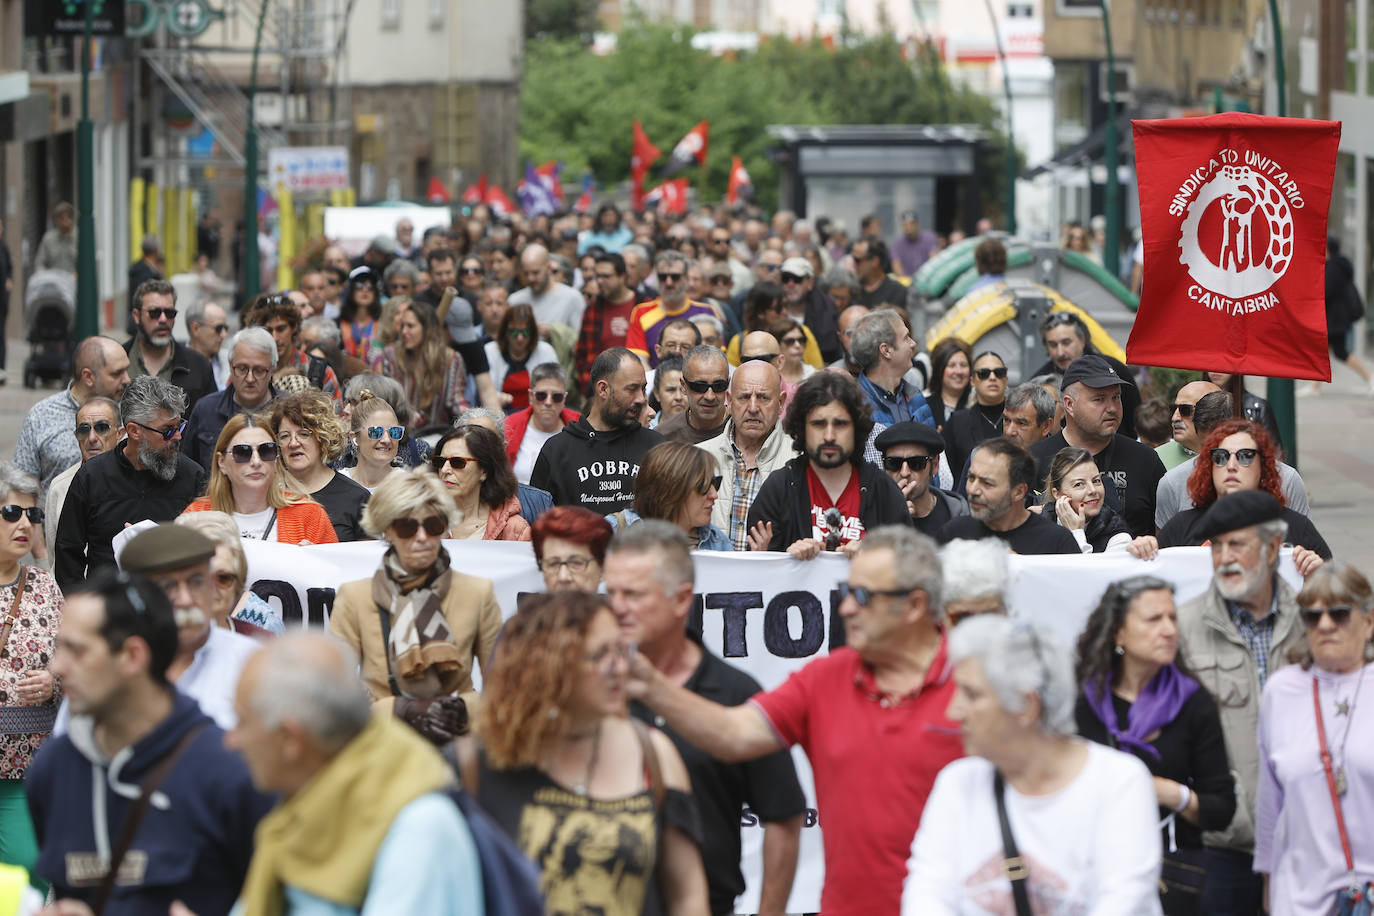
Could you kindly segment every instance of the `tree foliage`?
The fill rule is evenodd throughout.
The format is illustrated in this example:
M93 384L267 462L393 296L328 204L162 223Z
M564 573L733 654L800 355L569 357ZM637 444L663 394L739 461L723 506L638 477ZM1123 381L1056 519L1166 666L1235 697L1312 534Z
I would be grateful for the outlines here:
M615 51L598 57L573 40L544 36L528 42L520 110L521 156L536 163L556 158L566 164L565 179L570 185L589 168L604 187L628 179L632 122L637 117L666 159L674 144L701 119L711 122L705 199L719 199L726 191L731 155L740 155L752 177L761 203L768 207L777 201L777 169L768 157L767 125L906 124L966 124L995 129L998 116L993 104L977 93L952 84L929 59L905 60L902 47L890 36L845 36L831 45L818 40L798 44L780 39L764 40L756 51L718 56L693 48L689 29L637 23L620 33ZM999 134L988 162L988 184L1001 186L1000 160L1006 143ZM995 200L999 187L989 187L984 199ZM696 186L698 172L688 175Z
M525 0L524 7L526 39L532 40L542 37L551 37L585 42L597 28L597 11L600 0Z

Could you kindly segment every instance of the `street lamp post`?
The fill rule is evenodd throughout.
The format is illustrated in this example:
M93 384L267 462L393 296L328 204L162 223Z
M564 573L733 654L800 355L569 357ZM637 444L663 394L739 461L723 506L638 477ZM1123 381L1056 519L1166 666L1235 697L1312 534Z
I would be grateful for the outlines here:
M78 174L77 301L77 338L82 339L96 335L99 330L94 214L94 185L93 124L90 119L89 100L89 77L93 21L94 0L85 0L85 13L81 68L81 116L77 128Z
M1007 59L1005 55L998 25L991 0L984 0L993 31L996 49L1002 74L1005 104L1005 120L1007 143L1005 155L1006 207L1006 231L1014 236L1017 230L1015 205L1016 199L1016 180L1017 174L1015 145L1012 122L1012 94Z
M1099 0L1104 32L1106 55L1106 73L1108 113L1104 131L1104 162L1106 173L1104 184L1104 203L1105 233L1103 257L1104 265L1113 276L1118 278L1120 258L1120 192L1118 180L1118 166L1119 146L1115 86L1115 67L1111 28L1107 0Z
M258 64L268 0L261 0L251 66L249 87L247 95L247 121L245 147L243 262L244 274L244 288L241 292L241 298L256 296L260 289L260 262L257 238L258 230L258 151L254 112L258 75Z

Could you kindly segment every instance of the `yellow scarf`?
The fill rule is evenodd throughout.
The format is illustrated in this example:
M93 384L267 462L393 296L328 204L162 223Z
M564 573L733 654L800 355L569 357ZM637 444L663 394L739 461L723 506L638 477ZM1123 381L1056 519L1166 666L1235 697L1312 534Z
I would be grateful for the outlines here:
M373 861L398 812L421 795L440 789L452 780L452 773L436 750L411 729L388 713L377 713L365 730L306 785L267 815L256 828L254 854L241 896L246 916L281 916L285 908L284 884L346 907L361 908L368 890Z

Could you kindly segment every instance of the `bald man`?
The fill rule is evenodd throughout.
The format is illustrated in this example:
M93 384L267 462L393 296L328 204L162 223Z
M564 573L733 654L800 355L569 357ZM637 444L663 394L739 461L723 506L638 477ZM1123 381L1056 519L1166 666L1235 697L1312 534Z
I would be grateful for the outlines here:
M1156 452L1167 469L1172 469L1195 455L1201 446L1192 417L1193 408L1197 401L1206 394L1220 390L1218 386L1209 381L1196 381L1184 385L1175 396L1171 416L1172 440L1156 448Z
M840 314L837 322L837 335L843 350L843 354L840 358L829 364L828 368L847 371L856 378L861 371L859 367L852 362L849 355L850 342L853 330L859 321L871 311L866 305L851 305L843 310Z
M542 326L559 323L575 332L580 330L585 303L581 294L566 284L554 281L549 269L549 252L542 244L532 243L525 247L521 255L521 264L527 286L509 296L509 305L513 307L521 304L531 306L537 322Z
M109 337L93 336L87 338L77 347L73 361L73 376L67 388L38 402L26 414L15 448L14 463L18 469L39 479L41 487L39 505L43 504L47 489L54 477L82 459L81 451L73 435L77 412L91 397L100 396L117 402L129 383L129 357L120 344Z
M721 434L698 445L715 460L716 472L722 479L712 516L712 524L728 534L735 550L748 550L747 519L749 510L764 479L798 454L790 437L784 433L779 422L783 404L780 372L772 362L763 360L744 361L734 372L730 381L727 423ZM754 332L762 334L776 346L776 341L765 332ZM746 337L744 353L748 353Z
M772 334L766 331L754 331L746 334L741 340L740 351L741 367L751 361L767 361L780 368L781 363L779 342Z

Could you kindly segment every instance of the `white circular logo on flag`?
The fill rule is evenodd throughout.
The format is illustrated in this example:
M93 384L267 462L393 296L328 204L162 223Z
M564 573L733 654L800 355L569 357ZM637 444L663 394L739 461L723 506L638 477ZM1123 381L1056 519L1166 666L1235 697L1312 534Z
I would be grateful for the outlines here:
M1294 248L1292 211L1282 191L1270 179L1246 165L1225 165L1197 189L1180 227L1179 260L1198 284L1210 291L1235 300L1253 296L1268 290L1283 276L1292 261Z

